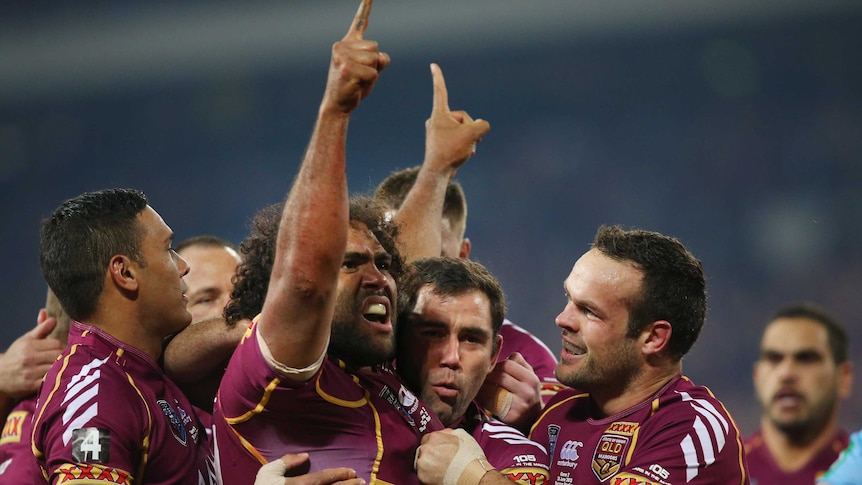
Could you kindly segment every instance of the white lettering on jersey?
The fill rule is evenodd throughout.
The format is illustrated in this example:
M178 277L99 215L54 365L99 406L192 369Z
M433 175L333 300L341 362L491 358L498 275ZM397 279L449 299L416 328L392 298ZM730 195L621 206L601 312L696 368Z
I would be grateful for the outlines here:
M721 452L725 445L730 426L728 422L711 403L703 399L695 399L685 392L680 392L683 401L690 403L692 407L699 415L695 417L692 428L695 434L689 433L683 438L680 444L686 463L686 481L689 482L697 476L701 465L701 461L698 456L698 448L703 459L704 467L708 466L716 461L716 455ZM706 425L701 417L705 419L709 426Z
M521 433L507 425L488 423L483 423L483 429L489 432L489 437L496 439L501 439L511 445L531 445L537 447L546 453L544 447L537 443L528 439Z
M67 386L62 404L66 407L62 420L65 429L63 433L63 445L68 445L74 430L82 428L94 417L98 414L98 403L94 402L84 409L86 405L96 398L99 389L98 380L100 373L99 367L107 362L109 357L103 359L95 359L85 366L72 378Z

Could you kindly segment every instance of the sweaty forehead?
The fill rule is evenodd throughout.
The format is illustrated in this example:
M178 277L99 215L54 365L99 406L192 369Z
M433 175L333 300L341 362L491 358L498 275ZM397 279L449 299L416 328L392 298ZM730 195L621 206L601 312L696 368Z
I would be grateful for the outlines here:
M370 251L375 253L384 251L382 246L373 233L366 225L356 222L351 222L348 233L347 252L361 252Z
M808 318L800 317L796 318L779 318L769 323L763 335L761 349L790 353L806 349L813 349L830 354L826 329L818 323Z

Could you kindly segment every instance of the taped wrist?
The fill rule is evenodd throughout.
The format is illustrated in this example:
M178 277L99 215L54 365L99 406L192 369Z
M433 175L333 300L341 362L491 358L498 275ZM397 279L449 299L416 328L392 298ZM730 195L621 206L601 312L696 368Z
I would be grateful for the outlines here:
M285 463L280 459L277 459L262 466L259 470L255 481L255 485L283 485L285 480L284 474L286 473L287 467Z
M493 406L488 410L495 416L504 421L506 416L511 409L513 401L513 394L504 388L497 386L494 391L493 398L489 405Z
M494 470L488 461L480 447L472 437L467 432L462 429L458 429L451 433L459 438L459 447L455 456L447 469L443 479L443 485L477 485L484 475L489 471Z

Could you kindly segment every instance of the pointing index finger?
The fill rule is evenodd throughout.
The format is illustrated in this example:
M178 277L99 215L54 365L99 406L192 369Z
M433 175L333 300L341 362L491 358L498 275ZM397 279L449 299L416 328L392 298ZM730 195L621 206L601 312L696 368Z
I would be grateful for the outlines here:
M358 10L354 18L350 28L343 40L362 40L367 27L373 0L362 0Z
M436 63L431 63L431 69L433 84L433 103L432 107L433 111L442 111L447 112L449 111L448 100L448 93L442 71Z

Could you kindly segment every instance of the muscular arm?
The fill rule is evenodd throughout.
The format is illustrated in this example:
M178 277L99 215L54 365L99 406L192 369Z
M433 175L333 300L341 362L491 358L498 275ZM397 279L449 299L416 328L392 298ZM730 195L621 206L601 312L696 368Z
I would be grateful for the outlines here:
M448 104L448 94L442 72L437 64L431 64L434 91L432 113L426 124L426 143L425 158L413 186L394 217L395 222L400 225L399 248L407 262L425 257L436 257L441 255L441 222L447 185L456 172L474 153L476 144L490 129L489 123L480 119L474 120L464 111L450 111Z
M223 366L230 357L247 329L247 325L239 324L229 327L222 317L212 317L192 324L173 337L167 345L164 352L164 372L180 385L187 383L193 383L219 370L223 371Z
M363 39L371 6L371 0L363 0L347 35L334 45L327 84L313 133L301 166L286 201L277 239L275 260L258 330L276 361L291 368L304 368L316 362L327 346L333 313L338 273L346 246L348 226L348 202L345 155L347 128L350 114L371 91L380 71L389 63L389 56L378 51L376 42ZM294 376L301 379L311 377L307 374Z

